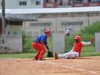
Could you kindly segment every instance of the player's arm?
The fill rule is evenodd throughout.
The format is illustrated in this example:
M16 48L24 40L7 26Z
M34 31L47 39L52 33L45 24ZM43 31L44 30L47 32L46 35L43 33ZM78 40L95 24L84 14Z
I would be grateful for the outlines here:
M93 42L89 41L91 42L86 42L82 41L82 43L84 46L91 45L92 45Z
M47 38L48 37L44 36L41 38L41 42L45 47L48 51L50 51L47 43Z
M44 40L40 40L40 43L43 45L45 45L43 41Z
M45 47L49 52L49 48L48 45L43 42L43 40L41 40L40 43L45 46Z
M82 41L82 43L84 46L87 45L92 45L94 43L95 39L93 37L90 42L86 42Z
M49 51L50 50L47 44L45 44L46 49Z

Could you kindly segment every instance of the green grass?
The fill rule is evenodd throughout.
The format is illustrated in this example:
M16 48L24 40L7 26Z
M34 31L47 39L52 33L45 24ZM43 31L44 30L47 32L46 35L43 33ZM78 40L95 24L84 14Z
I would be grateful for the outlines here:
M83 54L85 52L95 52L95 46L84 46L82 49Z
M85 52L81 54L81 57L92 56L100 56L100 52Z
M95 47L93 46L86 46L84 47L83 47L81 55L81 57L92 56L100 56L100 52L96 52L95 49ZM0 58L34 58L32 57L36 54L34 53L18 53L20 54L16 53L18 54L0 54ZM47 57L47 53L43 56L46 58Z
M84 47L83 47L81 55L81 57L90 56L100 56L100 52L96 52L95 49L95 47L93 46L86 46Z
M36 54L34 53L18 53L16 54L0 54L0 58L34 58L32 57ZM47 56L47 52L44 56L45 58Z
M0 58L32 58L33 57L33 53L21 53L17 54L0 54Z

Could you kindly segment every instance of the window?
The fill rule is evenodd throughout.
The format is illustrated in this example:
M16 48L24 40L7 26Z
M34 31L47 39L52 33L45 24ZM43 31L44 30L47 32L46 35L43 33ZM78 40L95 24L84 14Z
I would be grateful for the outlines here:
M7 20L6 23L10 25L22 25L22 21L11 21Z
M27 2L25 1L20 1L19 4L21 6L26 6L27 4Z
M57 0L54 1L57 2Z
M49 1L48 0L44 0L44 2L48 3Z
M91 2L91 0L88 0L88 2Z
M74 3L82 3L84 1L82 0L74 0Z
M81 21L77 21L75 22L63 22L62 21L61 26L65 26L76 25L83 25L83 22Z
M30 27L35 27L39 26L43 27L46 26L50 26L52 24L49 22L47 23L30 23Z
M60 0L60 1L59 5L63 5L63 4L62 0Z
M40 1L36 1L36 5L40 5Z
M93 3L98 2L100 2L100 0L89 0Z

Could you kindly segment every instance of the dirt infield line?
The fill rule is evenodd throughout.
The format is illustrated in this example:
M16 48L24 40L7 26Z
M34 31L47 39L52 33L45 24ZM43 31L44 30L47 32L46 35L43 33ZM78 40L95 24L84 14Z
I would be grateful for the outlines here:
M98 73L94 71L88 71L85 69L81 68L77 68L70 66L68 66L56 63L52 62L42 61L38 61L36 62L43 63L44 63L52 65L61 67L69 69L67 68L72 69L74 69L78 71L85 72L95 75L98 75Z

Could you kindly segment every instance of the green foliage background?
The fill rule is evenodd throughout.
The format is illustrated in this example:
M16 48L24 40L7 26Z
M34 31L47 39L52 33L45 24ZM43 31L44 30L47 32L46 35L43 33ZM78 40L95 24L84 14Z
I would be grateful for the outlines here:
M32 48L32 41L33 39L32 38L28 36L23 32L23 39L22 37L23 41L23 52L26 53L32 53L36 51Z
M91 41L92 38L95 38L95 36L94 36L96 32L100 32L100 22L98 22L100 21L96 22L87 26L80 30L82 31L78 32L78 36L79 34L81 36L83 41ZM65 36L65 51L67 52L72 48L74 40L73 38L74 38L76 34L72 35L74 36ZM83 53L85 49L86 50L84 47L83 49ZM93 46L95 46L94 44ZM89 50L87 50L87 51L88 51Z

